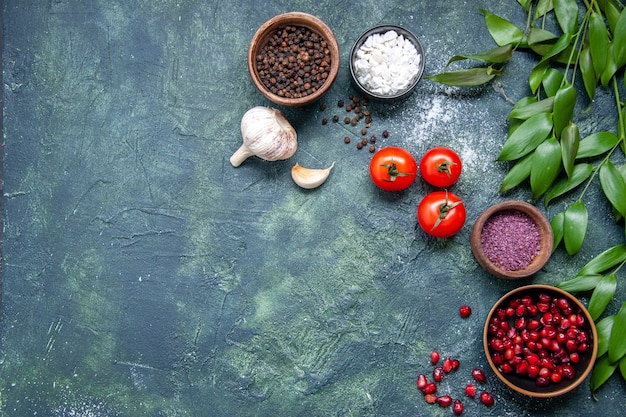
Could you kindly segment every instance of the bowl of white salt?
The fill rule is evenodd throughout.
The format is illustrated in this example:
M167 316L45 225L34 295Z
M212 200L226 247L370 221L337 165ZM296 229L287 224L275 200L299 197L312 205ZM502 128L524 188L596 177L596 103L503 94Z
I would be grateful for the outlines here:
M403 100L412 94L422 76L425 67L424 52L421 44L417 37L410 31L402 26L385 24L373 27L365 31L355 42L350 53L349 66L352 79L354 84L361 93L371 98L383 101Z

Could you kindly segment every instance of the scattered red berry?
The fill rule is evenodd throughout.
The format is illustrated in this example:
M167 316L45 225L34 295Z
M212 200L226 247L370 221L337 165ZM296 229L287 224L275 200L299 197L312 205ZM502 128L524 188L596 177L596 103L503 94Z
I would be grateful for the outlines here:
M450 357L446 357L443 361L443 370L445 373L449 373L452 369L453 365L452 364L452 360Z
M468 306L468 305L464 305L459 308L459 313L461 317L466 318L470 316L472 311L471 312L471 307Z
M431 382L427 384L422 391L425 394L435 394L437 390L437 386L435 383Z
M437 364L440 358L440 356L438 352L436 351L432 351L431 354L431 364L435 365L436 364Z
M466 395L472 398L474 398L476 395L476 388L474 384L470 383L465 387L465 391Z
M425 401L430 404L434 404L437 400L437 396L433 394L425 394L424 397Z
M452 404L452 400L451 396L446 394L447 395L444 395L437 397L437 404L441 406L442 407L448 407Z
M462 402L458 399L454 401L453 406L453 410L454 414L458 415L462 414L464 410L464 406Z
M487 380L486 376L483 370L479 368L474 368L471 373L473 378L478 382L479 382L484 384Z
M438 366L433 369L433 373L432 373L434 381L439 382L441 382L443 378L444 374L444 369L440 366Z
M453 359L452 362L452 371L457 371L460 366L460 361L456 359Z
M493 397L490 393L486 392L482 392L480 395L480 400L484 405L489 407L494 405L495 401Z
M423 374L419 374L416 381L416 385L419 390L423 390L426 386L428 383L426 376Z

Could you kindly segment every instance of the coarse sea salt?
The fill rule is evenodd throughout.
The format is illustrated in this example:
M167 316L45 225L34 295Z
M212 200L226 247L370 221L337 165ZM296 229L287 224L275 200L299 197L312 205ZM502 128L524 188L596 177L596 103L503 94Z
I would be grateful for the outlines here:
M356 52L353 64L355 75L359 83L372 93L385 96L391 96L405 91L417 77L419 73L422 57L412 42L392 29L382 34L371 34Z

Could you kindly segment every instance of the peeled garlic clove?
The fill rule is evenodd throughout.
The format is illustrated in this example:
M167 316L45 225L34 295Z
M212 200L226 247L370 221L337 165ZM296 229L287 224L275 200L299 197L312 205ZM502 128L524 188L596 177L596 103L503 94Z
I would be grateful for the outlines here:
M241 131L243 139L243 145L231 156L230 161L233 166L237 167L247 158L254 155L262 159L270 161L282 160L290 157L297 151L297 135L295 130L284 116L279 110L261 106L257 106L247 111L242 118L241 123Z
M331 166L325 169L316 169L304 168L297 163L291 170L291 175L295 183L301 187L307 189L312 189L317 187L324 183L328 177L332 168L334 167L335 162L333 162Z

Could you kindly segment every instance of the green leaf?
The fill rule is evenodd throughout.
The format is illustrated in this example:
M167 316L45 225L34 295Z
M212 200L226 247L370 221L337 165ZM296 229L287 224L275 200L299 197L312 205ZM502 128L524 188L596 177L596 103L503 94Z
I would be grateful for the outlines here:
M593 66L594 72L599 75L602 74L606 66L608 54L608 47L609 43L608 32L603 17L599 14L592 11L589 20L589 45Z
M593 394L611 377L618 365L609 363L608 355L605 355L598 358L595 363L591 376L590 381L590 388Z
M548 97L548 98L538 101L522 106L514 106L509 114L509 118L520 119L524 120L529 118L539 113L551 113L553 109L554 97Z
M598 337L598 346L597 357L601 356L608 352L609 341L615 317L615 315L611 315L604 318L596 323L596 329Z
M516 45L521 43L524 38L524 33L519 28L509 21L503 18L491 13L486 10L481 8L480 10L485 17L485 22L490 33L497 45L502 46L509 44Z
M584 47L581 51L579 59L579 65L582 77L585 90L589 99L592 100L595 96L596 91L598 82L599 74L597 76L593 66L591 55L589 47Z
M547 207L551 201L573 189L582 183L590 176L593 171L593 165L584 163L575 165L573 169L571 177L564 177L557 181L549 192L544 196L544 206Z
M542 58L541 62L539 63L548 61L567 49L572 39L573 35L569 33L565 33L561 35L557 41Z
M579 146L576 156L576 159L588 158L600 155L608 151L618 144L619 138L614 133L606 131L594 133L581 140Z
M539 0L535 9L535 11L533 19L535 20L544 16L548 13L553 10L553 1L551 0Z
M549 65L549 61L542 61L535 65L535 66L531 71L529 78L529 85L533 94L535 94L541 83L547 70Z
M525 121L507 138L499 155L497 160L513 160L518 159L534 150L540 144L549 136L552 129L552 118L551 114L541 113L531 117Z
M598 319L603 313L615 294L617 283L615 274L611 274L605 276L600 280L593 291L592 295L591 295L587 309L594 321ZM609 352L611 347L609 342Z
M597 1L600 7L606 18L611 33L615 33L616 25L617 27L617 22L620 16L620 12L615 1L611 0L603 0L601 1Z
M574 109L576 102L577 93L574 87L569 84L566 84L560 88L555 97L553 112L553 117L554 131L557 138L561 138L561 131L569 124L573 117Z
M624 217L626 217L626 184L620 172L610 160L607 160L600 169L599 176L601 186L604 193L615 209Z
M538 55L543 56L548 53L550 49L554 44L559 37L551 32L546 30L542 28L532 27L528 33L527 42L532 51Z
M561 157L564 169L568 177L571 177L573 173L575 158L579 146L580 138L579 130L576 124L570 123L562 130L560 143L561 151Z
M567 291L571 293L583 292L593 290L597 285L603 277L602 275L597 275L580 275L568 280L560 282L556 286L561 289Z
M608 358L610 363L615 363L626 355L626 302L624 302L615 317L608 348Z
M614 52L613 54L614 46L614 42L609 44L609 51L608 55L607 64L604 71L600 76L600 82L602 86L606 89L611 79L614 75L617 72L618 68L614 59Z
M479 68L465 69L441 73L425 77L426 78L432 81L447 85L456 86L478 86L486 83L493 79L495 76L500 74L501 70L497 70L491 67L487 67L485 68Z
M508 44L507 45L501 46L485 51L476 54L470 55L456 55L451 58L446 65L447 66L451 63L457 61L466 59L470 59L488 62L493 63L502 63L506 62L511 59L513 53L513 49L512 45Z
M564 212L559 212L551 219L550 223L553 233L553 252L563 239L564 229Z
M563 238L566 250L569 255L574 255L580 250L586 234L588 219L588 214L586 206L580 201L576 201L569 206L565 211L563 230Z
M557 20L563 32L572 34L576 32L578 27L578 5L576 0L553 0L554 8Z
M506 175L501 184L499 192L503 193L510 190L514 188L522 182L529 177L532 164L532 154L530 154L525 156L516 162L511 168Z
M626 259L626 244L619 244L606 250L593 258L578 272L579 275L592 274L599 274L625 261Z
M517 0L518 2L523 8L526 12L529 12L531 4L532 4L532 0Z
M530 183L532 191L532 198L536 199L542 196L552 184L560 172L561 164L561 148L557 139L552 137L542 143L534 150L530 176Z
M618 20L617 20L615 28L613 32L614 35L612 44L613 43L614 47L612 52L613 60L617 68L618 69L623 67L626 63L626 7L621 12Z
M562 84L564 76L563 73L553 68L548 68L545 73L542 80L542 84L545 92L548 97L552 97L556 95L560 88Z
M624 357L620 360L619 365L620 372L623 378L626 379L626 357Z

